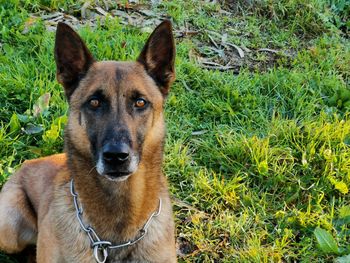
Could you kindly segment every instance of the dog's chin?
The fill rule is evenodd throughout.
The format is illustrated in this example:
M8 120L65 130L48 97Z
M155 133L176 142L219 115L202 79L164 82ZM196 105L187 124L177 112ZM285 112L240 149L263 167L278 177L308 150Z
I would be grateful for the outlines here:
M117 174L111 173L113 174L102 174L102 176L104 176L107 180L115 182L121 182L125 181L129 178L131 174Z
M121 182L126 180L130 177L133 172L131 171L126 171L128 172L122 171L114 171L116 170L110 171L102 169L101 170L97 169L97 173L104 178L105 178L110 181L117 182Z

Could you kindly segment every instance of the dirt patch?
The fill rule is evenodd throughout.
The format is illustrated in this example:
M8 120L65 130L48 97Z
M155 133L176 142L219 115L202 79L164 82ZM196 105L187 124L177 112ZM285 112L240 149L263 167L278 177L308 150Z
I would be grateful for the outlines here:
M179 237L176 242L177 250L177 256L181 258L183 258L187 256L192 255L198 251L198 247L194 244L190 242L190 241L183 237Z
M243 13L250 12L255 8L257 8L258 3L256 2L258 1L250 0L219 0L219 2L224 9L231 12L235 15L238 15Z
M276 65L289 65L290 59L297 53L289 50L288 52L266 48L256 49L250 49L246 47L242 47L226 41L225 33L209 31L197 31L195 27L189 23L186 23L186 27L179 27L174 24L174 32L175 36L180 42L182 38L191 38L195 44L196 48L190 52L189 56L203 68L214 70L226 71L228 70L237 73L243 68L256 72L264 71ZM82 26L88 25L93 28L99 24L103 24L106 19L111 18L118 18L121 24L134 26L140 28L142 32L150 32L163 20L169 18L166 13L155 9L149 4L132 4L116 5L112 7L104 6L104 7L88 3L77 9L70 10L69 13L55 11L48 9L43 9L36 13L33 13L27 23L23 32L24 34L28 32L34 21L40 18L44 21L47 31L55 31L58 22L64 22L76 29ZM241 1L223 1L225 7L232 8L238 12L240 8L247 8L253 5L251 1L243 0ZM210 39L206 42L199 39ZM203 34L208 37L203 38Z
M251 49L243 46L239 46L225 41L222 34L220 35L214 32L210 32L216 34L208 34L210 40L208 43L198 42L196 43L197 49L190 54L191 58L195 60L204 68L223 71L229 70L237 74L243 68L256 72L263 72L275 66L284 65L282 66L288 67L292 59L296 54L296 51L284 51L267 48Z

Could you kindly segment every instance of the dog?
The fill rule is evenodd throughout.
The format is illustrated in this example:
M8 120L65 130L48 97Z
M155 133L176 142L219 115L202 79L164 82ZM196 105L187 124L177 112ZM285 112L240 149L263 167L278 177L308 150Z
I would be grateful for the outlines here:
M175 240L173 212L166 179L162 172L162 165L165 131L163 111L164 104L171 85L175 79L174 59L176 54L171 22L166 20L155 29L148 39L136 61L132 62L104 61L96 61L83 41L75 31L64 23L59 23L57 27L54 52L57 69L57 80L63 86L69 105L69 116L65 131L64 153L27 161L22 166L4 185L0 194L0 249L6 253L19 253L29 246L36 246L36 262L62 263L119 262L176 262Z

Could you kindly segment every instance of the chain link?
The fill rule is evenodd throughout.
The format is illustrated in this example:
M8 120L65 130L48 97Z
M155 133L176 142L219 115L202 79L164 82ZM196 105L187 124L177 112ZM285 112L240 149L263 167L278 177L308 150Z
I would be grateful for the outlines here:
M79 206L78 198L78 194L75 192L73 179L71 179L70 184L70 192L73 197L73 201L75 208L76 212L76 216L80 225L81 229L86 233L90 241L91 247L93 250L93 254L95 258L98 263L103 263L107 260L108 254L108 249L115 249L130 246L135 244L144 238L147 233L148 228L153 218L158 216L160 214L162 207L162 201L159 197L159 203L158 210L152 213L144 225L139 231L137 237L124 243L113 245L108 241L101 240L93 228L89 225L85 225L82 218L83 210L81 206Z

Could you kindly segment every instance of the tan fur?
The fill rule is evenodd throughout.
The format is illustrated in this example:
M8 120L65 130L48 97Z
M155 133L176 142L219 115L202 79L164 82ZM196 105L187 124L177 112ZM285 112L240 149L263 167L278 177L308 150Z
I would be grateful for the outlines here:
M70 181L74 177L74 186L84 210L83 219L86 225L91 225L102 239L118 244L134 239L151 214L158 210L158 199L162 198L162 209L160 215L153 220L144 239L132 246L121 249L109 250L108 262L176 262L173 214L166 181L162 173L163 144L165 132L163 109L165 95L174 77L174 73L164 87L166 91L156 85L155 81L147 71L147 66L142 62L117 62L113 61L95 62L85 46L73 43L79 50L80 57L73 61L78 71L88 69L75 91L68 83L74 76L71 72L59 71L60 53L56 54L58 69L57 78L63 85L69 99L70 109L69 119L65 134L65 149L67 153L55 155L25 162L17 173L11 176L0 193L0 249L8 253L18 253L29 245L37 245L37 263L50 262L89 263L95 262L87 235L80 228L69 187ZM89 134L89 117L82 109L89 96L100 89L110 100L108 120L101 117L99 127L93 127L99 135L112 123L117 123L115 129L126 127L133 141L132 150L136 151L137 134L142 133L144 137L137 170L125 181L110 181L96 171L96 165L91 147L92 143ZM140 117L128 115L128 99L135 90L150 100L152 107ZM91 61L89 65L83 60L84 56ZM71 34L79 41L78 36L66 29ZM67 57L71 54L63 54Z

